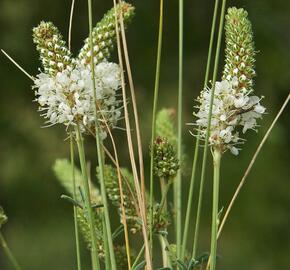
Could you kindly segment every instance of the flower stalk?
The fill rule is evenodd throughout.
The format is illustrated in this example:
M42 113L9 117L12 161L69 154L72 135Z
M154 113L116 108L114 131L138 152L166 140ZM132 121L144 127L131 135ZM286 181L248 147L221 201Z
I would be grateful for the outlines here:
M220 174L221 154L222 156L221 150L217 148L213 150L213 164L214 168L213 177L213 194L212 215L211 237L210 259L210 270L215 270L216 268L217 241L218 223L218 212L219 208L218 204L219 200L219 188Z
M76 129L76 139L77 143L80 162L83 179L84 191L85 204L89 223L91 240L91 252L92 264L93 270L99 270L100 268L99 260L97 250L97 241L94 226L95 226L94 215L92 209L91 201L90 196L89 180L87 170L87 165L86 163L84 147L82 134L81 134L79 126L77 126Z

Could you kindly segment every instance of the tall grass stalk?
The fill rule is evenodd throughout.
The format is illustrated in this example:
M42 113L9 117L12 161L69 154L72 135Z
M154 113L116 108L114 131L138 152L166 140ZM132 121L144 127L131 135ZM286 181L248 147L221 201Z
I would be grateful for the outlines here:
M124 227L124 231L125 241L127 260L129 270L131 269L131 262L130 249L129 238L127 222L124 200L123 188L121 172L120 168L118 155L116 146L115 141L112 134L110 129L104 116L102 115L103 120L106 126L107 131L111 140L114 152L114 156L115 156L114 160L116 167L120 193L120 200L121 204L120 204L122 215L122 223Z
M74 224L75 238L76 246L77 264L77 269L80 270L81 270L81 262L80 247L79 234L77 218L77 208L74 204L73 208L74 216ZM75 201L76 199L76 185L75 181L74 154L74 141L72 132L70 132L70 154L72 170L72 174L73 190L73 197Z
M232 198L226 210L222 220L219 226L218 235L217 233L217 238L219 238L222 231L224 227L225 223L234 204L242 188L245 183L248 176L259 154L270 134L275 125L288 104L288 103L290 99L290 95L289 93L286 99L277 114L274 119L256 150L244 174Z
M160 72L161 55L162 51L163 29L163 0L160 0L159 26L158 37L157 53L156 68L155 78L154 95L152 115L151 137L151 141L150 146L151 146L150 157L150 190L149 197L150 203L149 201L150 209L150 236L149 234L150 240L150 245L151 251L152 253L153 241L153 208L154 186L154 177L153 173L154 155L153 147L156 134L156 118L158 99L159 88Z
M193 245L192 254L192 258L195 259L198 245L199 230L200 224L202 206L203 196L203 192L205 176L207 149L207 144L204 149L203 158L202 169L199 189L198 202L197 210L195 227L194 234ZM215 0L215 3L212 23L210 39L208 53L207 62L203 88L205 88L208 82L209 78L209 74L212 56L214 38L215 34L216 22L219 3L219 0ZM200 136L199 138L200 131L198 131L196 145L199 144ZM193 187L194 186L190 187L190 193L193 188ZM195 170L194 168L193 166L193 170ZM197 151L196 148L195 151ZM191 183L193 186L192 182Z
M183 121L182 117L183 109L183 104L182 100L183 94L183 12L183 0L179 0L179 65L178 88L178 129L177 134L178 132L177 156L182 164L182 133ZM178 170L177 175L176 181L174 183L174 203L176 214L176 222L175 220L176 228L176 237L177 253L177 257L180 258L181 247L182 229L182 184L181 180L182 176L181 174L181 170Z
M90 45L91 53L91 66L92 78L94 94L94 104L95 102L94 110L95 124L96 144L98 160L99 168L99 179L101 190L102 202L104 206L104 213L107 236L106 240L108 241L109 253L111 264L112 270L116 270L117 268L115 257L113 244L111 227L109 213L106 191L104 180L104 170L103 157L101 147L100 132L98 124L97 105L96 89L95 80L94 58L92 30L93 29L92 20L92 1L88 0L89 29Z
M131 97L133 110L134 120L136 131L137 146L139 162L139 168L141 187L141 193L144 206L144 210L146 214L145 191L145 185L144 168L143 153L140 128L138 112L134 85L133 80L130 63L128 51L126 35L124 23L123 13L121 11L120 13L120 21L121 39L123 47L124 57L126 66L127 74L129 85ZM123 1L122 0L118 0L118 1L120 5Z
M74 223L75 239L76 245L77 265L77 270L81 270L81 262L80 247L79 234L77 218L77 209L75 205L73 206L74 218ZM70 154L72 170L73 193L73 195L74 200L76 200L76 189L75 178L74 157L74 140L72 131L70 131ZM69 22L68 39L68 45L70 51L71 49L71 44L72 28L73 16L74 12L75 0L72 0L71 5Z
M186 249L188 236L189 224L190 220L191 212L193 197L193 192L195 183L196 173L197 162L198 158L199 150L199 137L197 137L195 146L193 162L192 169L190 184L188 199L186 211L186 216L185 220L183 237L182 244L181 256L182 260L184 258Z
M77 143L80 162L82 174L83 179L84 189L85 204L87 212L89 225L90 229L91 242L92 266L93 270L99 270L100 268L99 260L97 250L97 243L95 231L94 227L95 223L91 202L90 195L89 180L87 172L87 167L86 163L84 147L82 134L81 134L79 126L77 126L76 129L76 139Z
M121 72L122 97L123 98L124 112L126 131L129 153L131 166L133 174L135 190L136 190L138 205L140 216L142 223L142 231L145 249L146 266L148 270L152 270L152 263L151 256L150 247L148 239L147 226L147 221L145 205L145 198L141 190L139 181L133 147L131 132L130 122L128 112L125 85L125 80L123 72ZM115 11L115 22L117 41L119 64L122 71L124 70L122 55L121 42L121 38L120 38L118 22L120 18L121 32L124 33L124 27L122 13L121 11L119 19L118 16L116 6L116 0L113 0ZM122 40L125 35L122 35ZM133 104L134 102L132 97Z
M6 241L4 237L0 231L0 247L1 245L3 249L5 254L11 263L13 265L14 269L19 270L21 270L21 268L18 262L8 246Z

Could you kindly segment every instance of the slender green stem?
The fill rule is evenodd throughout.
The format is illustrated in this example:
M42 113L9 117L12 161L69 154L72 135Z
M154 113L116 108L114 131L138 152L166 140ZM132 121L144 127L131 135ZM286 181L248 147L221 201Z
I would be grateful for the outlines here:
M81 270L81 262L80 247L79 234L77 220L77 207L75 206L73 207L74 215L74 223L75 237L76 245L77 263L77 269L80 270ZM73 135L71 131L70 133L70 154L72 170L72 174L73 190L73 197L75 201L76 199L76 188L75 177L74 158L74 154Z
M212 215L212 219L211 236L211 240L210 261L210 270L214 270L216 269L216 265L217 243L218 221L218 212L219 190L220 169L221 157L221 152L218 148L213 151L213 164L214 168L213 181L213 196Z
M179 71L178 94L178 137L177 154L178 158L182 163L182 127L183 125L182 118L183 108L182 110L183 82L183 0L179 0ZM182 184L181 177L182 179L181 170L178 170L177 177L175 182L174 193L174 203L176 214L176 235L177 253L177 257L180 258L181 247L182 221L181 223L182 213L182 203L181 199L182 195Z
M163 213L167 213L167 195L172 182L170 179L167 184L166 181L164 177L161 177L160 180L160 184L162 197L159 210L157 215L161 215ZM166 239L167 239L165 235L160 235L159 237L159 241L161 246L163 262L163 266L166 267L167 267L171 266L167 250L166 249Z
M93 30L92 21L92 1L88 0L89 27L90 38L91 60L91 69L94 94L94 104L95 102L94 111L95 122L96 144L97 152L99 167L99 178L101 190L102 202L104 206L105 225L107 234L107 239L109 248L111 264L112 269L115 270L117 269L114 251L112 236L110 221L108 205L106 192L104 180L104 170L103 157L101 151L101 142L99 134L98 118L97 113L97 104L95 74L94 56L93 45L92 28Z
M89 180L87 172L87 167L86 163L84 147L82 135L79 126L77 126L76 129L76 133L77 137L76 138L78 149L79 156L81 167L82 174L83 178L84 190L85 204L88 216L88 219L90 227L91 242L92 246L91 245L92 253L92 262L93 270L99 270L100 268L99 260L97 252L97 242L95 230L95 223L93 211L91 206L90 191L89 184Z
M145 248L145 246L143 243L142 247L139 252L132 266L132 269L134 269L138 263L141 257L144 252Z
M170 179L167 184L163 183L161 184L162 186L162 196L161 201L159 207L159 212L158 214L162 213L163 209L165 210L163 211L167 211L167 195L169 190L172 183L172 179ZM160 181L164 181L163 177L162 179L161 177Z
M153 150L152 152L156 131L156 118L158 99L159 88L160 72L161 55L162 51L163 28L163 0L160 0L160 8L159 21L158 44L157 52L156 69L155 79L154 94L153 106L152 117L151 139L150 166L150 193L149 197L150 203L150 233L149 231L150 247L151 253L152 255L153 243L153 208L154 186L154 182L153 167L154 155Z
M7 257L10 261L13 266L16 270L21 270L21 268L15 257L9 248L6 241L5 240L5 239L1 232L0 233L0 244L2 247Z
M102 215L102 220L103 234L103 238L105 254L105 268L106 270L110 270L111 268L110 258L109 254L109 250L107 237L107 233L105 227L106 226L105 221L104 215Z
M213 102L214 98L215 84L217 76L218 67L220 50L222 33L224 18L226 0L223 0L222 5L221 16L220 20L218 38L215 59L213 77L212 83L213 85L211 93L210 106L209 111L207 128L204 149L203 154L200 185L199 191L198 202L196 221L194 236L194 241L193 245L192 258L196 257L197 248L199 232L201 214L203 197L203 191L206 172L207 159L208 151L208 143L210 135L210 131L212 112ZM212 49L213 45L212 45L214 37L214 33L218 8L219 0L216 0L214 9L214 13L212 26L210 43L209 50L209 58L211 58ZM205 86L207 82L209 70L210 61L208 58L208 63L207 68Z
M196 139L196 141L194 153L193 163L192 167L192 171L190 183L189 193L187 205L186 216L185 221L183 238L182 245L181 258L184 258L187 244L188 236L189 224L191 212L193 197L193 192L195 183L196 171L198 157L199 151L199 135Z

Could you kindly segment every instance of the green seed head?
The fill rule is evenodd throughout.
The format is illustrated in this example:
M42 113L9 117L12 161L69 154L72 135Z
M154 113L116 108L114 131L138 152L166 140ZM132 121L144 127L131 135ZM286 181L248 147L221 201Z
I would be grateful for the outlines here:
M241 8L239 9L233 7L229 8L226 16L225 31L226 42L225 59L225 65L223 73L223 80L231 80L236 76L238 80L237 91L248 92L253 89L253 79L256 74L254 69L255 57L256 52L254 48L253 35L251 23L248 18L248 12Z
M33 40L40 55L40 59L44 68L45 72L54 75L58 72L71 67L73 61L71 57L71 53L66 46L66 44L61 35L58 29L50 22L46 22L42 21L37 27L33 28Z
M167 178L175 176L179 168L179 162L176 156L176 153L173 145L169 142L167 138L165 138L157 137L157 138L154 143L153 147L154 163L154 174L159 177L162 177Z
M115 8L110 9L104 16L101 21L97 23L92 32L93 45L94 63L96 64L106 59L108 59L116 41L115 18ZM117 17L122 11L124 24L125 28L129 24L131 20L134 15L134 7L126 2L121 2L123 3L116 5ZM84 43L83 47L80 51L78 57L80 61L84 64L90 64L91 58L90 38L87 38ZM119 29L120 31L120 24Z

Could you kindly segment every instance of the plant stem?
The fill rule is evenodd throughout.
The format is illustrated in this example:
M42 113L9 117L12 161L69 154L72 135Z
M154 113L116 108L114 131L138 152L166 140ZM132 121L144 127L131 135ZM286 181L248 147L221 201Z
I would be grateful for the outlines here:
M7 257L10 261L13 266L16 270L21 270L21 268L15 257L9 248L6 241L5 240L5 239L1 232L0 233L0 244L2 247Z
M141 258L142 255L144 251L145 247L144 243L142 246L142 247L139 252L132 266L132 269L134 269L138 263L140 258Z
M96 144L97 152L99 168L99 178L101 190L102 202L104 206L105 225L107 234L107 239L110 253L110 257L112 270L116 270L117 269L114 251L112 236L110 221L108 205L106 192L104 180L104 170L103 157L101 151L101 143L99 135L98 117L97 112L97 104L95 74L94 56L93 45L92 28L93 30L92 21L92 1L88 0L89 27L90 38L91 60L91 67L93 87L94 97L94 104L95 102L94 111L95 124Z
M185 254L188 236L189 224L191 212L193 197L193 193L195 181L196 171L198 157L199 151L199 135L196 139L193 162L192 168L192 172L191 176L189 193L187 205L186 216L185 221L183 238L182 245L181 258L184 258Z
M149 223L150 229L149 237L150 241L150 246L151 252L152 254L153 244L153 212L154 182L153 168L154 158L154 153L153 149L154 141L156 133L156 118L158 99L159 88L160 70L161 56L162 48L163 26L163 0L160 0L160 8L159 21L158 44L157 52L156 69L155 79L154 94L153 106L152 117L151 138L150 165L150 188L149 197L150 203L149 201L150 209L150 225Z
M218 67L220 50L221 44L222 33L224 18L226 0L223 0L222 5L221 16L220 20L218 38L215 58L213 76L212 85L213 85L211 93L210 105L208 117L208 121L205 141L202 164L200 185L198 201L197 214L195 229L192 256L193 260L196 256L197 248L200 222L202 205L203 193L204 184L206 172L207 159L208 151L208 146L210 134L211 121L212 115L213 99L214 101L215 84L217 76ZM215 24L216 22L217 12L219 0L216 0L215 4L213 20L212 27L210 44L212 44L214 36ZM212 45L210 45L209 52L213 51L212 50ZM209 68L207 68L207 72L209 72ZM208 74L205 76L208 77Z
M167 213L167 195L172 182L170 179L167 184L164 177L161 177L160 180L161 191L162 197L159 208L157 216L162 215L162 213ZM162 251L163 265L165 267L169 267L170 265L170 261L168 255L168 253L166 249L166 245L167 239L165 235L160 235L159 238L160 243Z
M180 162L182 162L182 118L183 108L182 104L183 86L183 0L179 0L179 68L178 91L178 136L177 155ZM181 202L182 193L181 170L178 170L174 190L174 203L176 214L176 234L177 254L177 258L180 258L181 246L181 237L182 224L181 220L182 216L182 200Z
M77 218L77 207L74 205L73 209L74 213L74 223L75 237L76 245L77 263L77 269L80 270L81 270L81 262L80 249L79 236ZM72 174L73 190L73 197L75 201L76 199L76 187L75 178L74 159L74 152L73 139L73 135L71 131L70 134L70 153L72 170Z
M216 261L217 245L217 241L218 219L218 212L219 190L220 169L221 157L221 151L218 149L214 149L213 154L213 164L214 168L213 181L213 196L212 215L212 219L211 236L211 240L210 261L210 270L215 270L216 268Z
M107 235L105 227L106 227L104 215L102 215L102 221L103 233L103 237L105 253L105 268L106 270L110 270L111 268L110 258L109 253L109 249L108 244Z
M84 147L83 140L80 130L79 125L77 125L76 129L76 133L77 137L76 138L78 149L79 156L81 167L82 174L84 187L85 203L86 208L88 216L88 219L90 227L90 232L92 245L91 250L92 248L92 262L93 270L99 270L100 268L99 260L97 252L97 243L95 231L95 221L93 211L91 206L90 191L89 184L89 180L87 172L87 167L86 163Z

